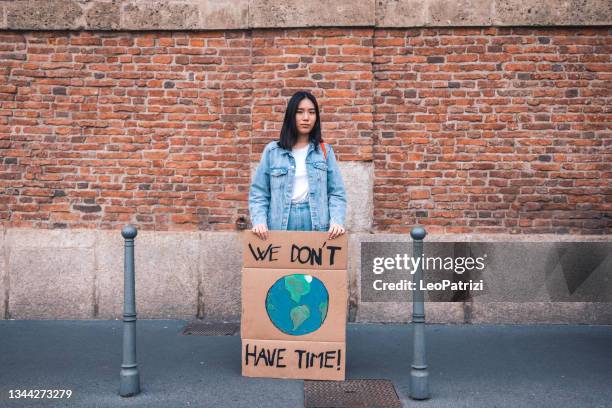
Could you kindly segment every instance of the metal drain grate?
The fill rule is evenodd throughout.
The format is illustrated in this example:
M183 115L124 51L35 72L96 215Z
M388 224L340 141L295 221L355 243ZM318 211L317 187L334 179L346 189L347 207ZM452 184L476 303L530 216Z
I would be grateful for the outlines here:
M221 336L236 335L240 329L240 325L237 323L207 323L199 321L193 321L188 323L182 331L181 334L186 335L213 336Z
M357 380L337 381L304 381L304 402L305 408L367 408L401 408L401 403L398 397L392 382L388 380L372 379L355 379Z

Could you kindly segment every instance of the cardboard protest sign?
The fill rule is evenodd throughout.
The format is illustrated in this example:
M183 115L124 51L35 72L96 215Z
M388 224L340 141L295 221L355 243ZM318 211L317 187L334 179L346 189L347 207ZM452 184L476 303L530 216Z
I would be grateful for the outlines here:
M326 341L345 342L345 331L340 329L345 326L346 318L347 292L347 271L335 270L307 271L301 270L244 268L242 276L242 308L241 333L243 338L277 340ZM273 308L279 309L286 305L298 307L303 304L310 309L301 308L311 317L317 312L321 315L317 321L321 325L315 330L311 331L307 329L301 331L295 326L306 316L300 316L299 309L294 311L292 320L291 308L287 314L280 310L273 310ZM305 299L297 299L297 295L285 290L285 286L293 285L292 278L298 283L301 278L307 284L305 276L311 276L309 297ZM283 321L282 316L276 317L276 311L287 316L291 321ZM287 323L293 326L287 328ZM318 294L314 291L323 292Z
M345 373L345 340L348 293L346 264L347 260L347 237L343 236L329 241L326 232L271 231L269 239L264 241L248 231L244 236L241 333L242 341L242 372L244 376L331 380L343 380Z
M261 240L250 232L245 233L243 244L243 268L259 268L276 269L280 268L297 269L330 269L345 270L347 266L347 235L343 235L332 240L328 240L328 232L271 231L268 240Z
M262 340L242 339L242 372L243 376L306 379L319 379L343 381L345 377L345 342L312 342L290 341Z

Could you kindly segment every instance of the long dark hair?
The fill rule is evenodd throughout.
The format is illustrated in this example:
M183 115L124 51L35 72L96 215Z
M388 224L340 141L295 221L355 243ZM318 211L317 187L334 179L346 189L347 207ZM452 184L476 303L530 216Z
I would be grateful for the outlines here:
M286 150L291 150L297 142L298 137L298 133L296 125L296 115L299 103L306 98L312 102L315 108L316 116L316 120L314 126L309 135L309 142L313 144L315 151L317 150L319 145L322 141L319 108L316 99L311 93L304 91L299 91L292 96L288 102L278 143L280 147Z

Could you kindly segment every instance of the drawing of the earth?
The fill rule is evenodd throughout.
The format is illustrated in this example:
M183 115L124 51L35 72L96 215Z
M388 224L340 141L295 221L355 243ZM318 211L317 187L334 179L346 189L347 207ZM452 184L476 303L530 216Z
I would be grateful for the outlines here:
M273 324L284 333L297 336L310 333L320 328L326 317L328 309L329 299L328 291L322 282L315 277L305 274L294 274L282 277L273 284L268 291L266 299L266 311Z

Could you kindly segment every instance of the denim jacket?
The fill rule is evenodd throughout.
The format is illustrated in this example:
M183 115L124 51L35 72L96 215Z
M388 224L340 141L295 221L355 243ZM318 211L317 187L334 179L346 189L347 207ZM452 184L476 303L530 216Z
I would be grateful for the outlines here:
M266 224L269 230L287 230L296 163L292 153L280 147L277 142L273 141L266 146L249 190L249 208L252 225ZM307 149L306 164L309 187L309 194L308 201L310 206L312 226L314 231L327 231L331 224L344 225L347 199L343 182L333 150L330 145L326 144L327 160L320 147L315 151L312 142Z

